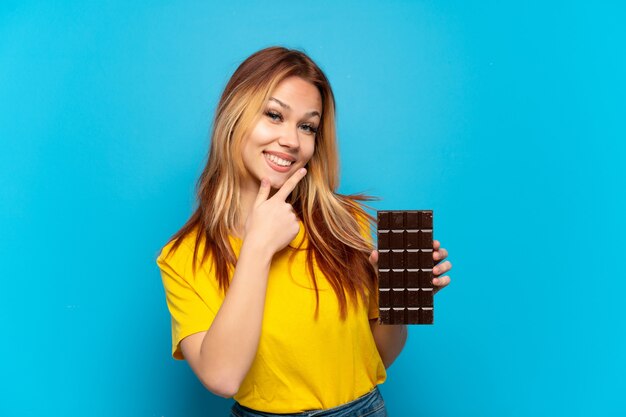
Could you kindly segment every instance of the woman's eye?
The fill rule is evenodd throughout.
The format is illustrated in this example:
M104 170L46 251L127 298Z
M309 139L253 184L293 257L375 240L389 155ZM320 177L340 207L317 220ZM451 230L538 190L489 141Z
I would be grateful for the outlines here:
M265 115L275 122L278 121L283 121L283 118L281 114L271 110L265 111ZM316 134L318 130L319 129L313 126L314 125L304 124L306 125L301 125L301 129L302 127L307 133L312 134Z
M302 127L308 132L313 134L317 133L318 129L316 128L312 125L303 125Z
M275 121L280 120L282 120L282 116L278 113L271 111L267 111L265 114L271 119Z

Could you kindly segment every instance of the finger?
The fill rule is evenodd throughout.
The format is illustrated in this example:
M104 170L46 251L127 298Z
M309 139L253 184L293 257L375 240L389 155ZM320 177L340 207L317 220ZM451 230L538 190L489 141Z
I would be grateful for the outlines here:
M433 280L433 285L436 287L435 290L438 290L448 285L451 281L449 276L443 276L445 277L435 278Z
M377 267L378 257L378 252L377 250L373 250L369 258L370 263L375 267Z
M272 198L281 199L279 200L285 201L289 195L295 188L298 183L306 174L307 170L305 168L301 168L295 172L283 185L276 193Z
M269 180L267 178L263 178L261 182L261 183L257 197L255 201L255 207L267 200L268 197L271 189Z
M446 249L444 248L442 248L433 252L433 259L437 262L439 262L444 259L448 256L448 253Z
M437 240L433 240L433 248L434 250L438 250L440 246L440 242Z
M449 260L445 262L441 264L439 264L433 268L433 274L438 275L440 275L444 273L449 271L452 267L452 265Z

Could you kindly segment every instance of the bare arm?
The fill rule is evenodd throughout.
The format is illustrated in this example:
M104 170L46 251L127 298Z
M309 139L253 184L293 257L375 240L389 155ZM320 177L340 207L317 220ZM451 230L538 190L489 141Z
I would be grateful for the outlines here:
M404 347L407 339L408 333L406 325L383 325L378 323L378 319L370 319L370 325L375 342L385 368L389 368L391 365L399 355Z
M268 275L272 256L253 242L246 240L243 244L231 284L221 307L208 331L197 333L185 338L181 342L181 350L192 369L206 388L216 394L225 397L232 397L238 390L240 385L251 366L257 350L261 331Z
M258 347L261 333L268 276L273 255L286 246L299 233L299 223L292 206L284 201L306 173L305 168L294 173L272 197L268 199L271 188L268 181L263 180L253 208L246 221L244 239L231 283L221 306L208 330L188 336L181 341L181 348L183 355L196 375L207 389L221 397L231 397L237 393L242 382L252 366Z

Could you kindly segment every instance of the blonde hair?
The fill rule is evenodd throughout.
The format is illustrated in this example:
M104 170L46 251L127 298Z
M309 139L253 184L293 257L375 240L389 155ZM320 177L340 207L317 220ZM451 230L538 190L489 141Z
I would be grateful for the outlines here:
M376 272L369 262L369 255L373 248L363 234L368 234L374 218L365 211L359 201L369 201L375 199L362 194L342 195L336 192L339 182L339 168L335 124L335 101L330 84L322 70L303 52L280 47L269 47L253 54L243 61L227 83L216 110L211 137L211 145L207 163L197 183L197 209L186 223L169 241L175 240L172 251L182 242L181 238L192 232L196 233L193 263L195 268L200 239L206 240L201 263L212 253L213 264L220 288L225 292L229 285L229 277L234 271L236 257L228 238L241 222L240 186L247 173L243 163L242 152L244 138L259 118L272 92L281 81L291 76L297 76L311 83L318 88L322 101L322 115L316 136L314 153L307 165L307 175L297 185L288 200L303 223L309 246L307 253L307 265L316 293L316 318L319 310L319 293L313 265L313 258L332 287L338 299L341 319L346 318L348 298L356 303L359 296L367 306L367 293L374 294L377 290Z

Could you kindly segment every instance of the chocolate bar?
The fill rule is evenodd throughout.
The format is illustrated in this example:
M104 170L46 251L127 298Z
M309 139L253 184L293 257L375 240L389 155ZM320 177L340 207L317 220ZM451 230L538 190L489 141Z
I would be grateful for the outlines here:
M384 324L432 324L434 319L433 280L433 210L399 210L397 211L378 211L378 266L379 288L379 323Z

